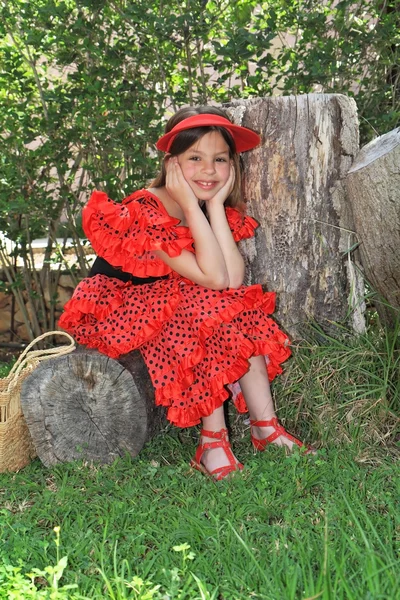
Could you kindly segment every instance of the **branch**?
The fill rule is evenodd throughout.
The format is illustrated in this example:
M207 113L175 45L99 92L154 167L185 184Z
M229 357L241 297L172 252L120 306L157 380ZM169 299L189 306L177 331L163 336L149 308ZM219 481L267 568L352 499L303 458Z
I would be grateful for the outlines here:
M41 310L43 314L42 321L43 326L46 331L47 327L47 319L46 308L44 298L44 291L39 277L36 269L29 228L29 223L27 215L24 215L25 226L25 230L27 238L27 244L29 252L31 263L31 275L33 275L34 282L36 286L36 291L39 296L39 303ZM38 322L37 315L35 315L36 319L36 322ZM40 330L38 334L39 335L43 332ZM33 307L33 301L32 304Z
M20 290L16 285L16 273L6 253L5 253L2 245L0 245L0 262L7 279L22 315L23 320L29 335L31 342L35 337L35 336L32 330L29 316L26 307L23 296Z

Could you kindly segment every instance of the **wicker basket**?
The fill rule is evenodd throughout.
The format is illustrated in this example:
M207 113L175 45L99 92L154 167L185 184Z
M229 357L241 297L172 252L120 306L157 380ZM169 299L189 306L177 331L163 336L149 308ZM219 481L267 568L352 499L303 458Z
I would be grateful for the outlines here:
M75 342L69 334L59 331L52 331L39 336L28 345L6 377L0 380L0 472L17 471L25 466L37 455L27 426L22 413L20 397L22 383L31 372L44 360L69 353L75 349ZM40 341L51 335L64 336L69 339L71 345L43 350L30 351L32 347Z

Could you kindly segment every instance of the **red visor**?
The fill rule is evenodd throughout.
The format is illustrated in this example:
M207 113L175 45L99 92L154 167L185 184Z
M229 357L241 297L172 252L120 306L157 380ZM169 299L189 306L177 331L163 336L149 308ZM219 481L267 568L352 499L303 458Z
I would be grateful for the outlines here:
M177 134L182 131L194 128L201 127L217 126L222 127L230 133L235 143L236 152L243 152L252 149L260 143L260 136L253 131L247 128L233 124L226 118L212 114L201 114L189 117L178 123L172 130L161 137L156 144L157 149L168 153Z

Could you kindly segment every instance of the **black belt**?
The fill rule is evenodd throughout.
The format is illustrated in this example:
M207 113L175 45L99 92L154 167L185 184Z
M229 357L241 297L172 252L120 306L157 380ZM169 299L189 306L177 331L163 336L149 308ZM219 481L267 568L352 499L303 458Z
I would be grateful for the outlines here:
M129 273L125 272L120 269L115 268L103 258L97 257L94 262L91 268L89 273L89 277L93 277L100 274L105 276L110 277L116 278L125 282L131 282L135 285L139 285L151 283L161 279L166 279L169 275L157 277L149 277L145 278L137 277Z

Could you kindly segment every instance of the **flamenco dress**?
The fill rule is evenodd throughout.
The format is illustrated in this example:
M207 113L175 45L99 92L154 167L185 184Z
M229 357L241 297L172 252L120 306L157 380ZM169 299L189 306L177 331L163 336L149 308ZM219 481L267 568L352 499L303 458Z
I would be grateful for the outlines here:
M265 356L269 380L282 372L281 363L290 356L289 340L270 316L275 310L275 293L264 293L260 285L242 286L237 289L212 290L201 286L178 274L153 253L159 249L176 258L183 250L194 252L194 241L188 228L179 224L179 220L170 216L158 197L146 190L139 190L116 204L104 192L95 191L83 211L83 225L85 233L98 257L94 264L104 263L112 269L93 268L90 276L82 280L65 306L59 322L60 327L73 335L77 342L114 358L138 348L146 363L155 391L155 404L167 407L167 417L175 426L186 427L198 424L203 416L208 416L231 395L239 412L246 412L247 408L238 381L249 369L249 358L258 355ZM258 224L255 220L228 206L226 216L235 241L252 237Z

